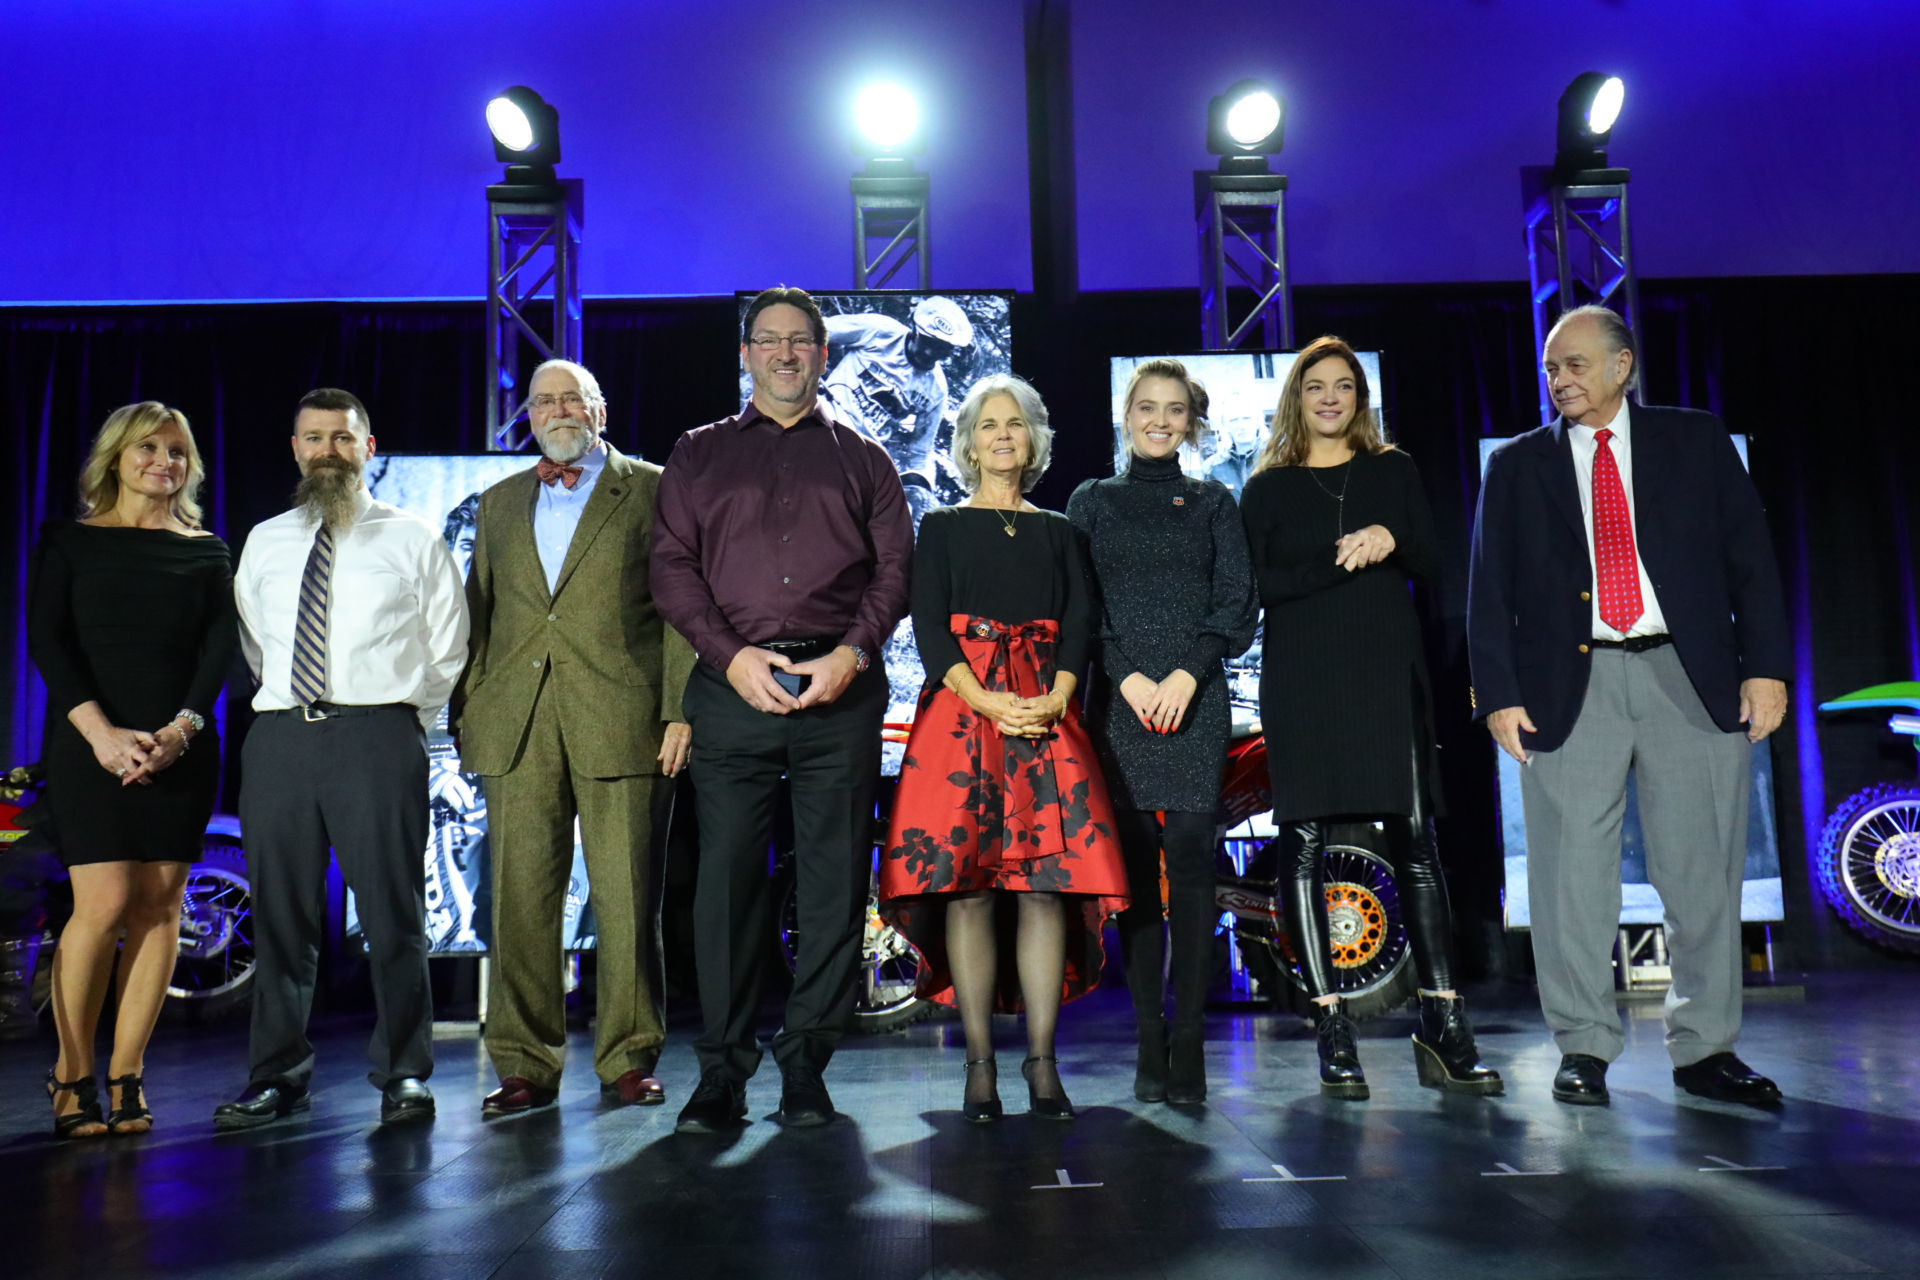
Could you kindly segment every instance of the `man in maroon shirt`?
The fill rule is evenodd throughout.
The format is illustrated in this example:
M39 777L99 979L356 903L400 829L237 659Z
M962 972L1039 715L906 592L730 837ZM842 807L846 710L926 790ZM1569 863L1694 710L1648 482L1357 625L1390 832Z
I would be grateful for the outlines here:
M884 448L834 419L815 397L827 352L825 325L817 305L802 290L779 287L758 294L745 315L742 352L755 390L746 411L682 435L669 459L657 499L651 568L655 601L663 617L691 642L699 657L682 705L697 744L691 763L700 824L700 868L693 913L703 1032L696 1044L702 1079L676 1123L679 1132L712 1132L732 1128L746 1113L745 1084L762 1059L754 1023L771 921L766 862L778 781L787 776L793 800L799 943L792 992L772 1050L782 1074L781 1120L789 1126L825 1124L835 1112L821 1075L852 1013L871 866L872 795L880 763L880 734L889 692L879 653L906 609L913 532L900 478Z

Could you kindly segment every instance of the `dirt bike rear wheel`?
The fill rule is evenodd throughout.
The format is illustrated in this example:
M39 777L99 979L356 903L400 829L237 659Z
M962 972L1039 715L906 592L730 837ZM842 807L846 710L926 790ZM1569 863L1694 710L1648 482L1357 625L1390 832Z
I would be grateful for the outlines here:
M1832 908L1855 933L1877 944L1904 952L1920 952L1920 787L1912 784L1880 784L1855 793L1834 810L1824 827L1818 861L1821 886Z

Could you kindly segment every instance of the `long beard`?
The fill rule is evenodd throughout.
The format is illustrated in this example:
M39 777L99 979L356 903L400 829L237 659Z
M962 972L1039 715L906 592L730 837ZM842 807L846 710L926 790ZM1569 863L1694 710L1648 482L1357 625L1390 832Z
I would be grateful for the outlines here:
M360 482L359 471L343 461L316 459L309 467L297 486L293 496L294 505L310 517L337 533L347 528L354 518L355 494Z

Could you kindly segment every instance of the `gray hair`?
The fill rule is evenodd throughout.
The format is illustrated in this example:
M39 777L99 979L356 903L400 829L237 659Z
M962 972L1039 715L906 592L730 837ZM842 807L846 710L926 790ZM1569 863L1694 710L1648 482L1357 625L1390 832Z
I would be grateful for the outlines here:
M575 379L581 395L589 405L604 405L605 399L597 379L586 367L572 360L557 358L544 361L535 368L528 381L528 394L520 406L520 412L525 413L530 406L532 385L543 372L556 369L567 372Z
M1031 384L1016 375L998 374L979 379L969 389L957 413L952 446L952 460L963 485L969 493L976 492L981 481L981 472L973 440L974 432L986 401L993 396L1004 394L1012 397L1029 429L1031 456L1020 477L1021 493L1029 492L1045 472L1050 462L1053 433L1049 425L1049 415L1041 396Z
M1598 325L1609 357L1625 350L1633 358L1623 390L1629 392L1638 388L1640 377L1640 364L1636 342L1632 332L1621 315L1610 308L1596 304L1588 304L1573 308L1563 313L1554 324L1548 334L1549 344L1555 333L1570 322L1584 317L1593 319Z

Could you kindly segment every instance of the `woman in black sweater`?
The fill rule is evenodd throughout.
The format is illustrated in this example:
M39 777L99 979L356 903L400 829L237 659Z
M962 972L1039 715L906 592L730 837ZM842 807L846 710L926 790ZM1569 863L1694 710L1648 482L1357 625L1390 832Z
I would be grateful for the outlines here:
M1213 945L1215 818L1231 725L1223 660L1243 653L1253 638L1255 607L1244 534L1234 496L1218 481L1184 475L1179 452L1205 424L1207 394L1178 360L1156 358L1136 367L1123 402L1128 454L1126 469L1112 478L1086 481L1073 494L1066 512L1086 537L1097 586L1099 655L1106 680L1089 711L1115 807L1133 901L1118 923L1137 1023L1138 1051L1134 1092L1139 1101L1196 1104L1206 1099L1203 1013ZM1172 941L1171 979L1175 1011L1169 1040L1162 973L1168 932ZM1163 848L1169 894L1164 915L1159 892Z
M1420 1020L1413 1041L1420 1082L1428 1086L1486 1095L1503 1091L1499 1075L1480 1062L1462 1002L1453 984L1449 906L1434 839L1437 779L1429 684L1410 584L1437 574L1438 551L1428 504L1412 459L1386 442L1370 405L1365 374L1349 345L1325 336L1306 347L1294 364L1241 506L1258 590L1266 611L1261 702L1281 845L1281 892L1298 962L1314 1005L1323 1093L1349 1099L1369 1096L1351 1025L1333 988L1322 860L1325 828L1332 820L1383 820L1420 984Z

